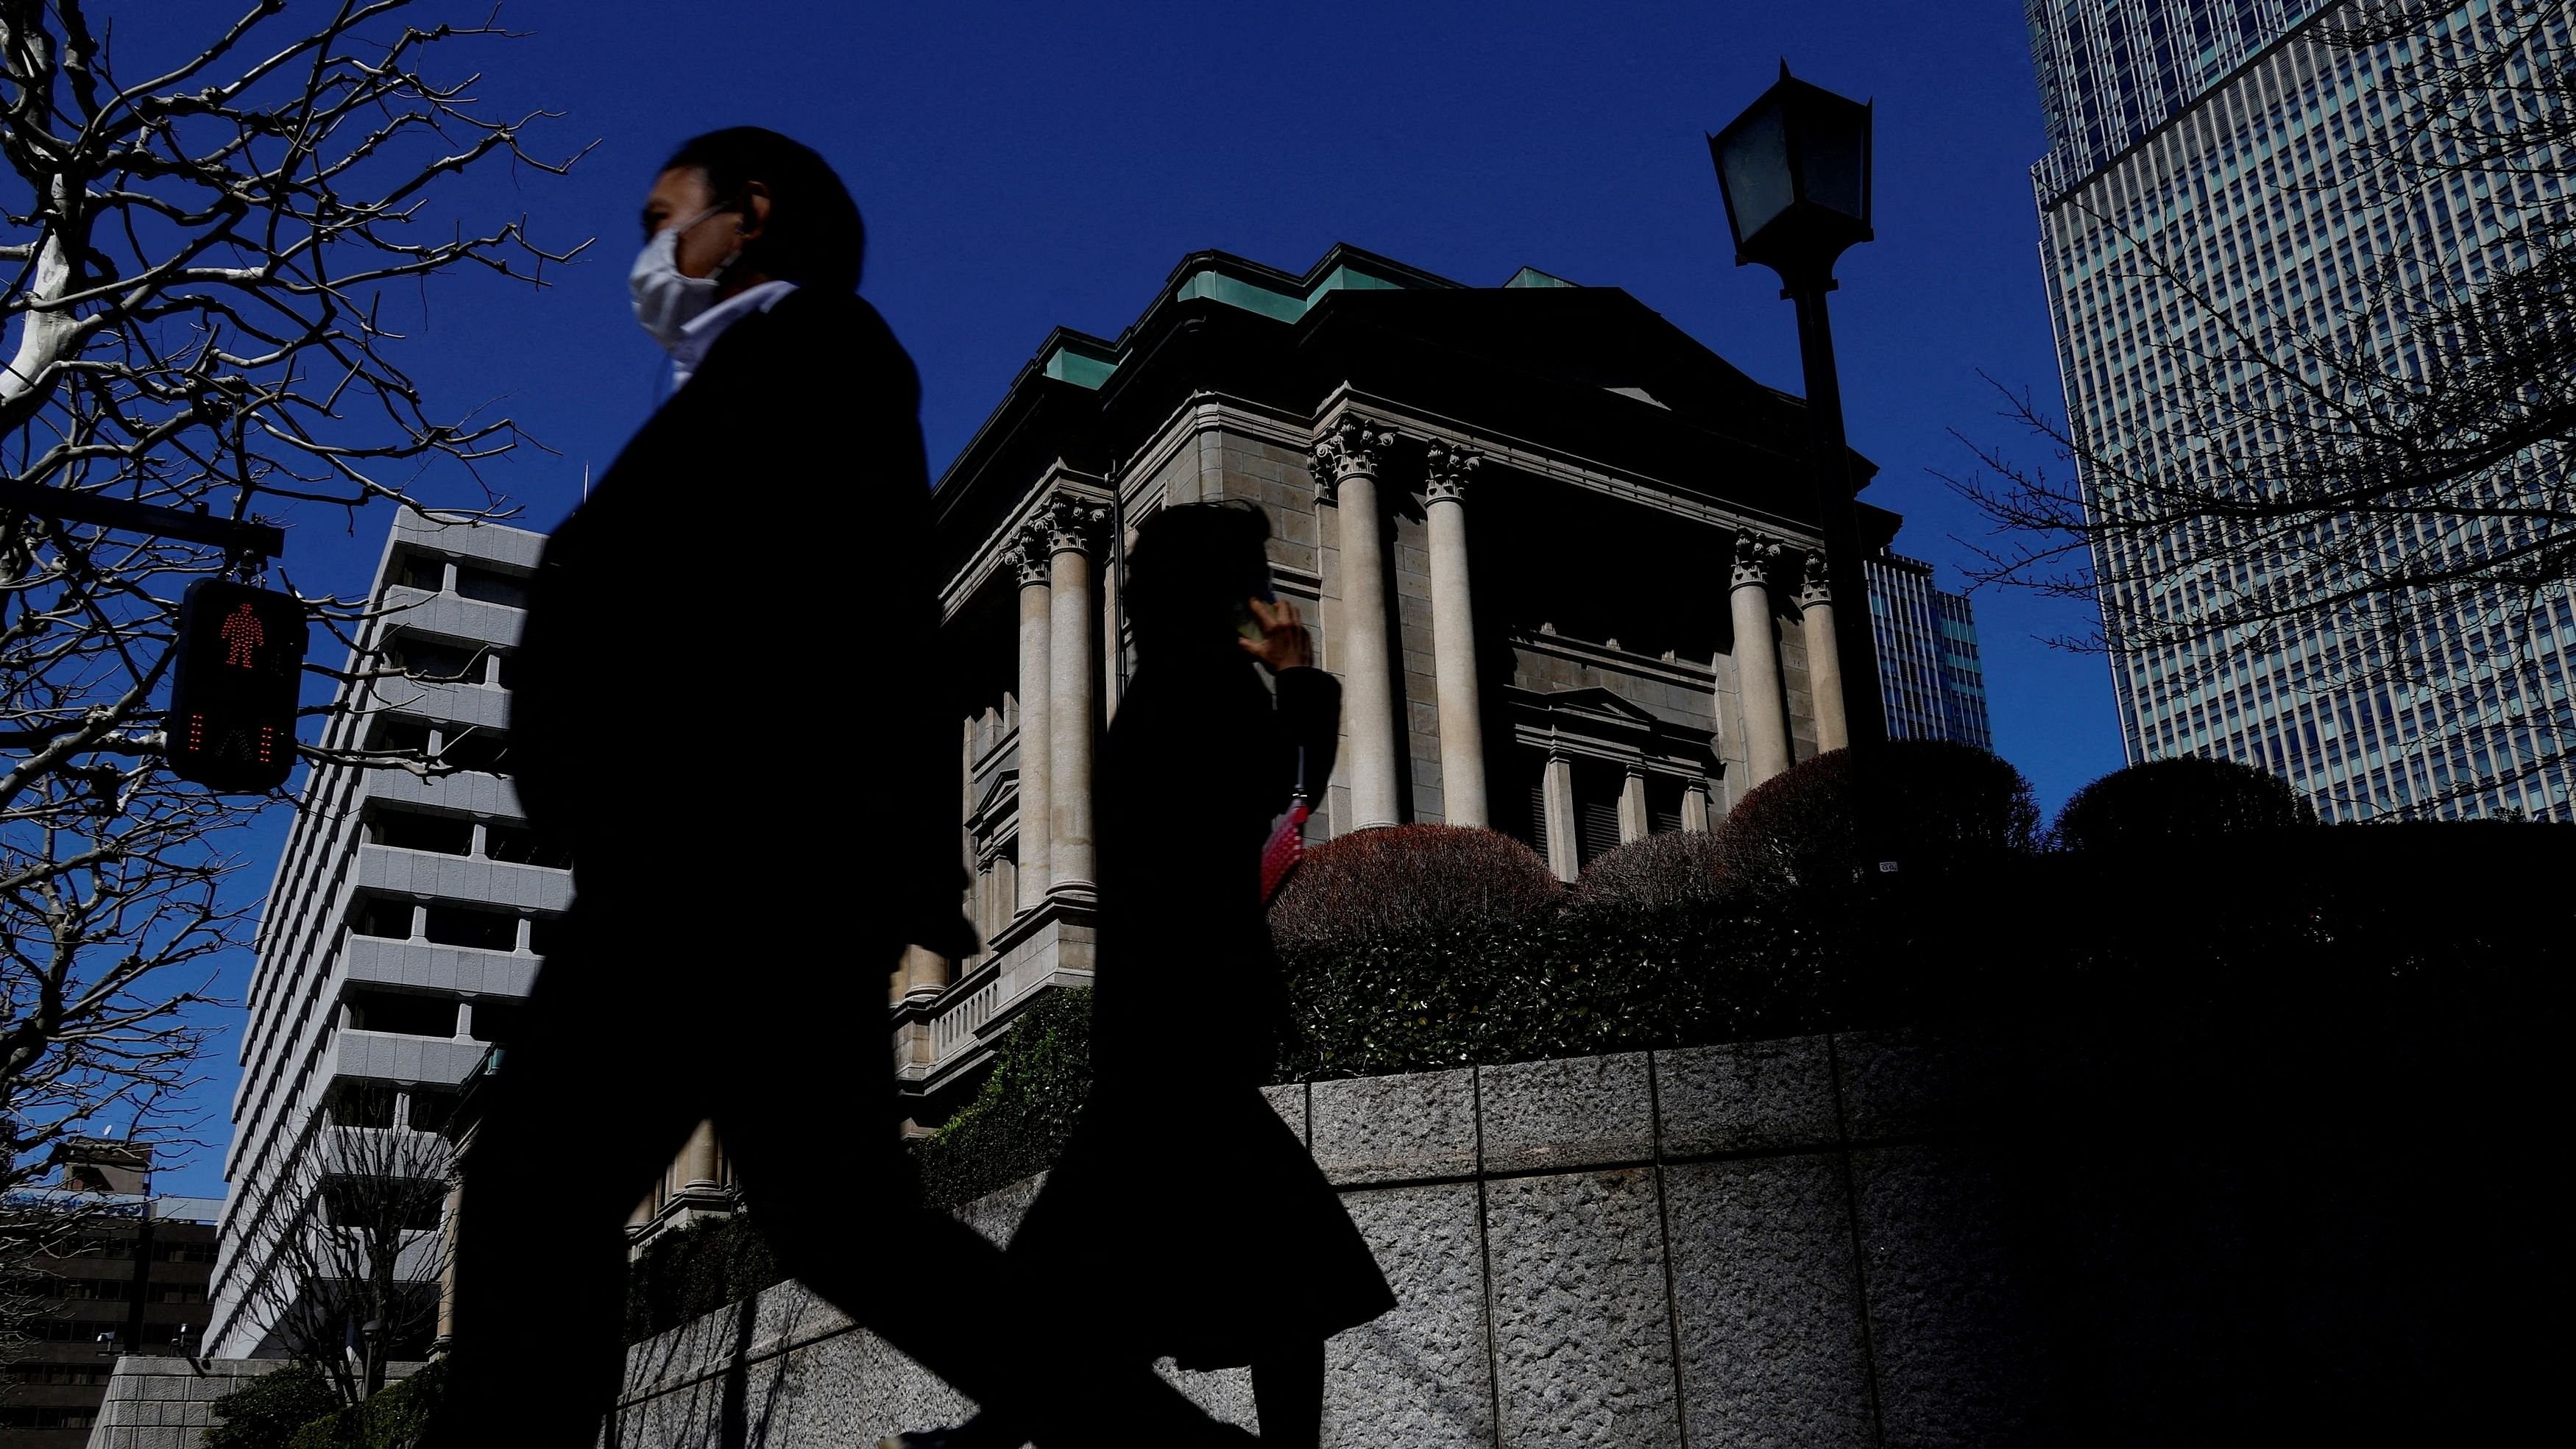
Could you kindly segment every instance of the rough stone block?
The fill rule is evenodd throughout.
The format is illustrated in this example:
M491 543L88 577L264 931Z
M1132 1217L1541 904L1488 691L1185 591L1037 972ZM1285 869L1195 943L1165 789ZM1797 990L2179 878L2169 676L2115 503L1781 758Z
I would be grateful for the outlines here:
M1040 1173L957 1207L952 1215L998 1246L1006 1247L1023 1217L1043 1186L1047 1174Z
M1684 1423L1693 1449L1737 1446L1815 1449L1872 1444L1865 1352L1842 1175L1837 1155L1819 1153L1666 1166L1664 1181L1679 1343Z
M1264 1097L1302 1143L1311 1143L1307 1119L1307 1086L1303 1083L1287 1083L1262 1088Z
M1824 1036L1809 1036L1654 1052L1660 1150L1667 1158L1833 1143L1837 1135L1832 1073Z
M1868 1309L1885 1441L1890 1444L2000 1446L2051 1442L2035 1412L2049 1374L2029 1276L2015 1246L2025 1238L2012 1217L1988 1151L1973 1144L1951 1143L1866 1150L1852 1154Z
M1422 1449L1494 1443L1492 1376L1483 1299L1483 1247L1478 1234L1476 1189L1470 1182L1350 1192L1343 1200L1396 1295L1398 1305L1380 1318L1338 1335L1328 1343L1324 1445L1350 1449L1399 1445Z
M1475 1168L1475 1130L1472 1068L1450 1071L1318 1082L1310 1084L1310 1147L1329 1180L1341 1184L1468 1176Z
M1211 1371L1182 1371L1169 1358L1156 1363L1156 1371L1214 1419L1250 1429L1257 1427L1257 1411L1250 1373L1246 1367Z
M1490 1173L1567 1168L1647 1160L1653 1153L1653 1131L1647 1053L1530 1062L1478 1069L1484 1170Z
M1487 1184L1487 1224L1501 1449L1596 1445L1600 1449L1679 1449L1681 1439L1660 1221L1653 1169L1536 1176Z
M1839 1060L1846 1130L1853 1139L1864 1141L1992 1126L2003 1103L2007 1080L1992 1036L1970 1026L1836 1034L1833 1045Z

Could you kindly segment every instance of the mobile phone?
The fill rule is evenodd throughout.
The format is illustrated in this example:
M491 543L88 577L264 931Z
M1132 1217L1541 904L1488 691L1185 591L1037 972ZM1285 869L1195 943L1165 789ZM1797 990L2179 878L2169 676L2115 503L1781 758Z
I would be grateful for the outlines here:
M1246 640L1257 643L1265 637L1262 626L1247 602L1234 606L1233 615L1235 631ZM1257 584L1247 598L1258 598L1265 606L1276 606L1276 597L1266 579Z

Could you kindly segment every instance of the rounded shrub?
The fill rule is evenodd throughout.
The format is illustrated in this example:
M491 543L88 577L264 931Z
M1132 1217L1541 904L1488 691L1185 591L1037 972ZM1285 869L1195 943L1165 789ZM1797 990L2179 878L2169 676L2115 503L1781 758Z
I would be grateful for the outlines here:
M1605 852L1585 868L1575 887L1575 898L1586 907L1619 907L1649 910L1713 900L1723 893L1720 849L1715 836L1707 832L1653 833Z
M1269 920L1273 936L1283 950L1323 948L1362 940L1416 935L1517 920L1560 899L1564 891L1542 858L1527 845L1491 830L1440 825L1404 825L1347 833L1313 847L1270 905Z
M1730 884L1757 899L1776 902L1802 897L1820 905L1843 898L1878 861L1892 860L1917 876L2034 852L2039 844L2039 814L2029 783L2012 765L1987 751L1947 741L1898 739L1878 748L1866 783L1857 781L1850 750L1831 751L1811 758L1747 793L1716 832L1720 871ZM1871 838L1864 841L1859 823L1864 807Z
M2318 825L2317 811L2289 783L2258 767L2223 759L2188 756L2144 762L2113 772L2077 790L2058 815L2053 834L2061 848L2080 850L2146 846L2164 842Z

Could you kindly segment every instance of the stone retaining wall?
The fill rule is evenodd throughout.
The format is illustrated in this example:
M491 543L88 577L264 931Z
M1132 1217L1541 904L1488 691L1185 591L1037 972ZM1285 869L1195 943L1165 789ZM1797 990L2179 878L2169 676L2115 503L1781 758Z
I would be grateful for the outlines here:
M1953 1042L1916 1033L1837 1035L1271 1088L1272 1101L1308 1142L1393 1283L1401 1306L1328 1347L1327 1445L1824 1446L2008 1440L2025 1408L2008 1366L2009 1304L1984 1301L1993 1246L1977 1149L1960 1139ZM966 1408L946 1387L791 1283L636 1347L619 1428L620 1446L844 1446L899 1429L949 1423ZM1248 1376L1241 1373L1173 1376L1221 1418L1252 1424ZM1005 1241L1036 1187L1024 1183L968 1206L962 1216L996 1242Z
M2059 1007L2010 1027L1857 1033L1312 1084L1271 1092L1333 1180L1400 1297L1397 1310L1330 1343L1326 1443L1352 1449L1940 1446L2515 1442L2536 1415L2556 1421L2558 1228L2565 1212L2551 1153L2563 1091L2555 1011L2464 973L2447 1007L2390 1011L2367 993L2297 998L2294 1010L2211 1009L2191 990ZM955 1418L964 1406L899 1356L790 1284L635 1348L618 1449L832 1449ZM998 1243L1035 1193L1027 1183L973 1204L963 1216ZM1252 1422L1244 1375L1180 1377L1223 1418Z

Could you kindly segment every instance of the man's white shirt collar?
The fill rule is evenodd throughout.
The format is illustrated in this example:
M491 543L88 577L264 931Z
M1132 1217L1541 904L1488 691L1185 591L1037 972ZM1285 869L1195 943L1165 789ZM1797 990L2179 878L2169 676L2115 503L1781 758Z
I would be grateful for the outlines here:
M721 302L683 326L681 342L672 351L674 388L685 385L719 337L735 322L756 311L767 312L799 285L790 280L773 280L759 284Z

